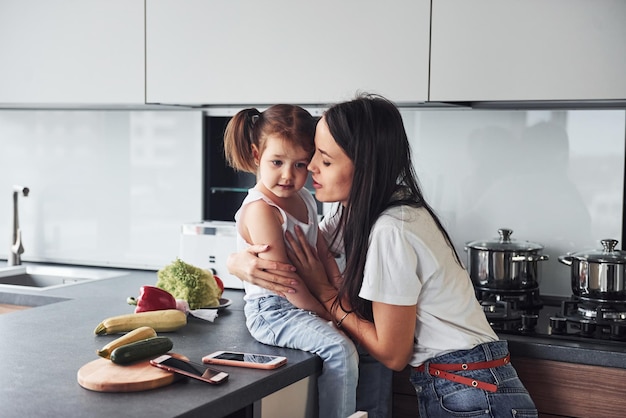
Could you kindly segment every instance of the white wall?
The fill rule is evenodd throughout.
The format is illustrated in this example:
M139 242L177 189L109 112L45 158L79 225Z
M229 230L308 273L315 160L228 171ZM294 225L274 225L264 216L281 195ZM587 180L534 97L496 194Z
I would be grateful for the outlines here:
M0 111L0 258L6 258L9 250L13 184L28 186L31 191L28 197L19 199L19 213L25 251L22 258L26 261L47 261L138 268L159 268L173 260L178 254L180 224L201 219L202 196L202 112L196 111Z

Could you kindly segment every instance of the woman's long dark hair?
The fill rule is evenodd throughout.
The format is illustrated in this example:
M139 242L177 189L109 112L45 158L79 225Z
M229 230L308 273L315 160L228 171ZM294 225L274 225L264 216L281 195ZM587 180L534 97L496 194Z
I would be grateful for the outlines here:
M375 222L384 211L393 206L406 205L425 208L432 216L460 263L458 256L445 229L431 207L426 202L421 191L412 163L410 146L399 110L394 104L381 96L364 94L354 100L334 105L325 112L324 117L332 136L354 164L354 175L347 206L340 208L341 218L337 234L342 229L346 258L346 264L343 283L340 288L338 300L348 300L352 310L362 318L373 321L371 302L363 299L358 296L362 283L370 233Z

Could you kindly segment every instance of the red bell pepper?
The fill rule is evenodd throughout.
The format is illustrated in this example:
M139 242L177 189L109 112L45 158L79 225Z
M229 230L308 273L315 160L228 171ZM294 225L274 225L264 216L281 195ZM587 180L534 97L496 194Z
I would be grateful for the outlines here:
M176 309L176 300L173 295L166 291L157 287L145 285L145 286L140 287L140 294L137 300L135 311L135 313L160 310L172 309Z
M224 284L223 282L217 275L213 275L213 277L215 280L217 285L221 292L222 294L224 291ZM221 294L220 295L221 297Z

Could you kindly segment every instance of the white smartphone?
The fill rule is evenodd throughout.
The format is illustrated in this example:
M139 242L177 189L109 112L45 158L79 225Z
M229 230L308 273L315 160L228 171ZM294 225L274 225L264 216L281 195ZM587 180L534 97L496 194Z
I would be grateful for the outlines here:
M150 364L156 367L178 374L212 384L219 384L225 382L229 377L228 373L218 370L212 369L202 364L198 364L173 357L169 355L162 355L150 361Z
M287 358L282 356L278 356L262 354L256 354L239 352L225 351L218 351L202 357L203 363L216 364L240 367L264 369L274 369L286 364Z

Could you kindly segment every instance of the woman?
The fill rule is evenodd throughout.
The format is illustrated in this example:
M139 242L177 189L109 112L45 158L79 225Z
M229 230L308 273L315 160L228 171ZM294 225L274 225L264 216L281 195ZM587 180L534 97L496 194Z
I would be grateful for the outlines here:
M377 96L362 96L352 101L338 104L328 109L317 125L315 137L316 150L310 165L317 199L324 202L340 202L338 210L323 223L332 249L345 253L346 263L342 281L336 286L327 278L315 253L296 229L297 237L287 234L287 240L292 248L290 259L310 290L326 308L336 323L375 358L390 369L401 370L408 365L412 366L411 381L417 391L420 417L467 416L538 416L534 404L509 361L507 342L498 340L475 297L471 281L441 223L422 195L411 161L409 144L400 114L391 102ZM273 285L277 291L297 291L297 287L289 290L289 279L282 279ZM272 270L261 279L273 281L281 272ZM250 254L240 254L241 261L250 266Z

